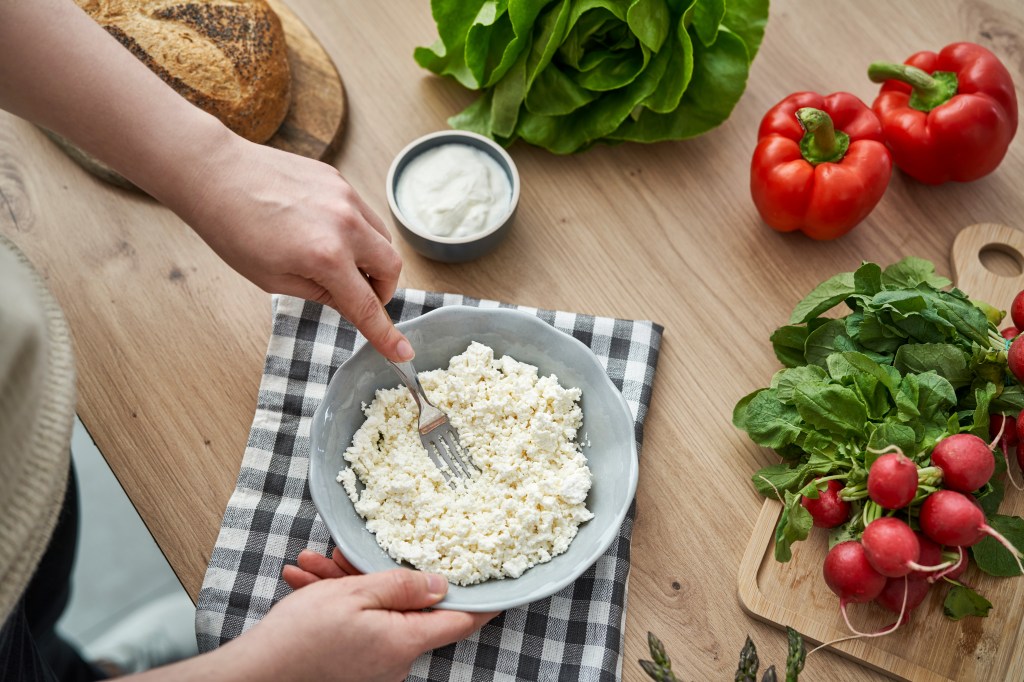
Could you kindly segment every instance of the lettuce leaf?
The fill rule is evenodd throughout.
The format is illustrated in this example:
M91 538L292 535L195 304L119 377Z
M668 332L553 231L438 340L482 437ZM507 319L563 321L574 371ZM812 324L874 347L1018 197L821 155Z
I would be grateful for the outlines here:
M760 46L768 16L768 0L432 0L431 6L439 37L432 46L416 48L414 58L422 67L482 93L477 100L449 119L449 125L487 135L507 145L518 138L561 155L577 152L601 142L678 140L702 134L725 121L744 92L751 63Z

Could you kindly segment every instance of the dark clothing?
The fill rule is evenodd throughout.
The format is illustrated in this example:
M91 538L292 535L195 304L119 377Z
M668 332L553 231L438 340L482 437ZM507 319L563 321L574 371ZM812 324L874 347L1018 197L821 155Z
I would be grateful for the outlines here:
M44 663L39 653L24 614L24 604L22 599L0 629L0 680L15 682L60 682L50 667Z
M67 489L55 529L48 546L21 600L0 629L0 680L15 682L89 682L106 679L106 675L83 659L76 649L57 633L55 626L70 598L70 582L77 541L79 511L74 466L69 472Z

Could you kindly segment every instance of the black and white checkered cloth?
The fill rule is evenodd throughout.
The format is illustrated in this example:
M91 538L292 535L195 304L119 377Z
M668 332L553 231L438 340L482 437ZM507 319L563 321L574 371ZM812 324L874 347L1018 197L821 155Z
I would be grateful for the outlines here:
M273 604L291 591L280 577L282 567L306 547L329 556L334 545L312 502L307 483L310 423L331 375L366 340L332 309L291 297L275 297L273 331L268 348L256 412L235 489L230 499L198 600L196 622L199 649L206 652L240 635L267 614ZM634 503L611 547L579 579L552 597L504 612L467 640L425 654L416 661L408 679L420 681L465 680L615 680L621 678L625 606ZM615 385L622 390L634 418L636 441L640 445L658 357L662 327L650 321L632 321L520 307L587 344L604 365ZM516 307L491 301L408 289L399 290L387 308L394 322L407 320L442 306Z

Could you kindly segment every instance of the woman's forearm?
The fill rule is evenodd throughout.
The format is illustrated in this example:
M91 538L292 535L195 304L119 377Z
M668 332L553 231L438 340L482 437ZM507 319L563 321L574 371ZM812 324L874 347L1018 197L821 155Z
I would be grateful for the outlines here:
M332 306L354 323L376 349L393 360L410 360L414 353L383 308L395 291L402 264L383 222L331 165L246 141L220 122L183 99L70 0L0 0L0 107L58 133L114 169L179 215L230 265L264 290L298 296Z
M221 682L275 682L288 679L302 679L302 676L289 676L285 662L289 659L289 652L279 650L273 640L256 641L252 638L260 633L247 632L241 636L207 653L169 665L147 671L127 678L133 682L178 682L182 680Z

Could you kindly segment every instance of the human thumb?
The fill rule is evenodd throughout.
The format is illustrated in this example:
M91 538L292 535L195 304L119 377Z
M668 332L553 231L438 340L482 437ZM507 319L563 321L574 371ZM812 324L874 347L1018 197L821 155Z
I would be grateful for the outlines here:
M420 610L434 605L442 599L448 588L447 580L440 575L404 569L398 569L390 571L370 574L345 579L361 582L358 586L358 593L364 600L363 608L402 611Z

